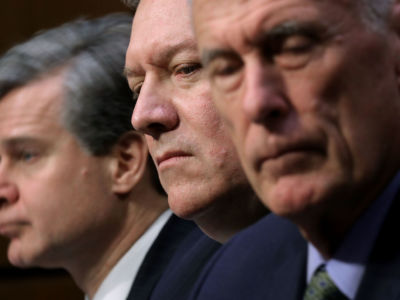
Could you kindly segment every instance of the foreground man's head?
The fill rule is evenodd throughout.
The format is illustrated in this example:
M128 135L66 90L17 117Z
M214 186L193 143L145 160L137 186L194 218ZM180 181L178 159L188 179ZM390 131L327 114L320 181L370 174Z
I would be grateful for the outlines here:
M204 74L197 51L197 47L191 27L190 14L185 0L172 1L168 0L157 1L142 0L137 9L132 27L131 42L127 52L126 63L126 72L130 86L138 98L132 118L132 125L138 130L145 133L150 152L157 167L161 182L167 193L170 206L175 213L182 217L193 219L204 231L217 240L223 241L242 228L252 223L266 213L255 197L243 172L232 143L212 103L208 82Z
M95 20L72 22L41 34L7 52L0 60L0 233L10 239L8 257L12 264L22 267L38 266L45 267L61 267L70 272L79 286L91 297L111 268L163 211L167 209L166 197L159 191L147 161L148 152L143 136L134 131L130 123L130 118L134 103L131 92L123 75L124 56L129 40L131 15L113 15Z
M400 43L398 35L399 3L392 1L347 1L285 0L215 1L195 0L193 5L195 29L203 62L211 83L212 94L217 108L230 131L247 175L257 193L272 211L295 221L309 239L320 245L325 255L354 221L379 194L400 167L400 137L396 134L400 128L400 98L399 94L400 68ZM324 234L334 236L329 243L320 243Z

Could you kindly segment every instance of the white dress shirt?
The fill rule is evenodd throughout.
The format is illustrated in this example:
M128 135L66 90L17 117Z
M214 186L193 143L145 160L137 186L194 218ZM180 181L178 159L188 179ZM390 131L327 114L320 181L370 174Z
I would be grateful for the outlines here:
M168 210L161 214L158 218L136 242L132 246L117 263L112 269L103 281L92 300L122 300L126 299L140 267L147 253L172 214L171 210ZM90 300L90 298L86 295L84 300Z

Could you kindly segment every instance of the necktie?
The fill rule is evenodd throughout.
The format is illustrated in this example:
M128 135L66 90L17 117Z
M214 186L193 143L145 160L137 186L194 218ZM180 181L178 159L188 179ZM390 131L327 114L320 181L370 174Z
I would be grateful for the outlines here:
M348 298L339 290L331 279L326 271L324 266L322 266L314 273L304 295L304 300L348 300Z

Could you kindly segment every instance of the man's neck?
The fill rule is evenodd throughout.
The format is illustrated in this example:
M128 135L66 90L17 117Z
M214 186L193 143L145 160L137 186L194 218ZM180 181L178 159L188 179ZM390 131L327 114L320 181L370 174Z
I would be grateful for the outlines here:
M269 211L259 200L249 185L237 186L236 189L222 195L218 199L214 199L213 204L209 208L198 214L194 220L204 233L213 239L221 243L225 243L236 233L254 223L266 215Z
M146 211L134 210L136 214L130 213L129 221L124 224L117 233L105 234L101 237L103 240L96 243L92 240L90 245L86 244L88 246L82 248L79 261L76 257L71 257L71 262L66 269L71 275L78 286L91 298L93 297L103 281L112 269L123 256L142 235L161 214L166 208L161 206L160 208Z
M332 258L338 248L357 222L371 214L376 213L383 208L383 204L387 203L385 212L381 212L384 217L387 213L389 206L399 189L400 183L400 170L387 181L385 185L377 186L373 190L363 194L360 192L347 193L354 196L348 198L347 202L342 200L346 198L335 198L341 199L340 203L345 203L342 206L332 205L328 212L323 214L319 213L311 214L301 219L294 220L303 236L315 247L326 260ZM360 195L356 199L354 195Z

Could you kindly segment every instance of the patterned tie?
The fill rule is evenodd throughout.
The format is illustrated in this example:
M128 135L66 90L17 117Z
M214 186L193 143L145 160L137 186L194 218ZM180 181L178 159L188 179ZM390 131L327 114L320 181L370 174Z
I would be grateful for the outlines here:
M318 268L312 277L310 283L309 283L304 295L304 300L349 300L336 286L327 273L324 266Z

